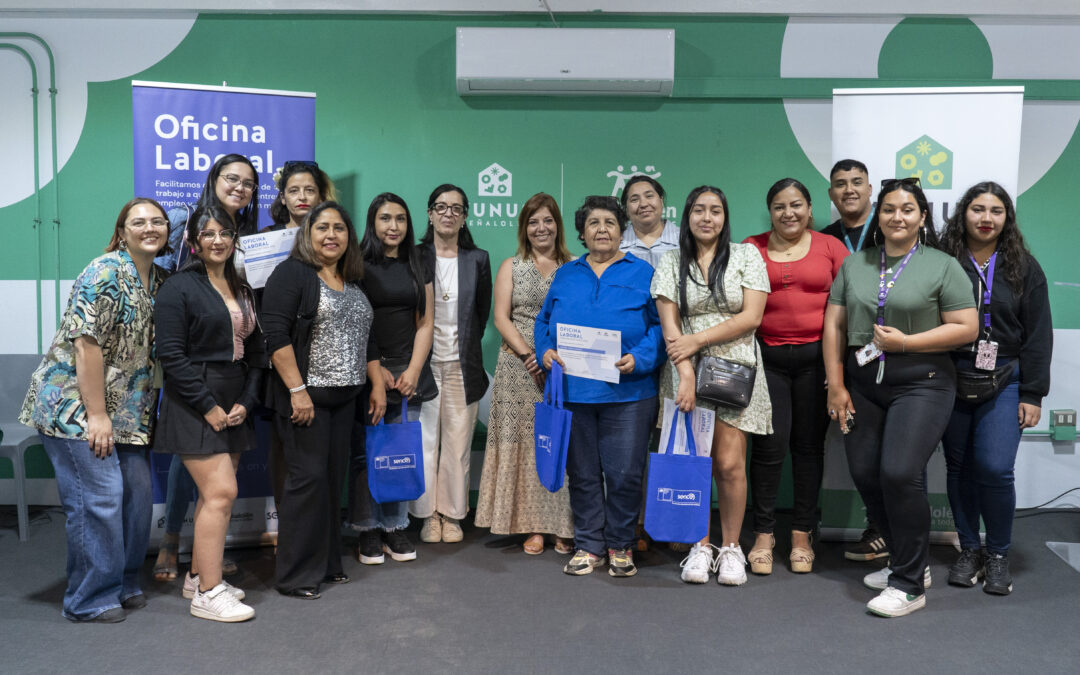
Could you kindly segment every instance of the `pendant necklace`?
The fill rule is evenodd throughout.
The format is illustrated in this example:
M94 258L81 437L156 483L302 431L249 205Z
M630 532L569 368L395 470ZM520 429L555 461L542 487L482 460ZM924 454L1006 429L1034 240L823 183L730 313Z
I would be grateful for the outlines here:
M450 297L448 287L450 272L448 272L445 280L441 273L439 265L436 265L440 287L444 290L442 296L443 301L449 301Z

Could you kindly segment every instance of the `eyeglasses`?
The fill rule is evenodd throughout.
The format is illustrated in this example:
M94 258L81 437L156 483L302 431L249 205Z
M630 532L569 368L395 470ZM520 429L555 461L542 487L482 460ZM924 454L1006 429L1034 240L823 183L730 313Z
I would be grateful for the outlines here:
M222 230L204 230L199 232L198 235L199 240L205 243L211 243L220 237L222 241L227 243L233 241L235 237L235 232L230 229L226 229Z
M143 218L139 218L125 223L125 226L134 229L145 229L148 227L152 227L159 228L168 226L168 221L163 218L153 218L148 220Z
M235 174L228 174L219 176L231 187L234 188L239 185L246 191L253 191L257 186L255 182L250 180L244 180L239 176Z
M315 161L299 160L292 160L284 162L283 171L288 171L295 168L309 168L318 169L319 165Z
M432 207L436 214L443 215L448 210L455 216L462 216L465 211L463 205L459 204L448 204L441 202L436 202Z
M883 189L887 186L897 183L908 186L921 187L921 182L919 176L909 176L911 177L897 178L889 178L881 181L881 188Z

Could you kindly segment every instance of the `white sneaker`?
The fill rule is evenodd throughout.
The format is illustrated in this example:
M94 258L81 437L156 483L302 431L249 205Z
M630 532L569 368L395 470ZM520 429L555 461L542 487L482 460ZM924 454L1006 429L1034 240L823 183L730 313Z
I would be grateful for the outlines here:
M195 594L199 587L199 575L192 576L190 571L186 574L181 595L186 599L193 599ZM237 600L244 600L246 596L245 592L241 589L234 586L223 579L221 583L235 596Z
M714 564L714 569L717 574L717 583L724 585L741 585L747 582L745 555L737 543L733 544L719 548L719 553Z
M864 585L873 590L885 590L888 586L888 580L893 571L890 568L886 567L872 573L865 575L863 579ZM931 587L931 578L930 567L926 566L923 579L924 583L924 589Z
M442 525L440 517L437 513L424 520L420 534L421 541L427 543L437 543L442 541Z
M248 620L254 617L254 610L240 601L223 582L219 584L209 591L197 591L191 601L190 612L193 616L210 620L225 622L239 622Z
M714 556L713 551L716 547L711 544L701 544L700 542L693 545L689 553L680 564L682 568L681 577L682 581L687 583L702 584L707 582L714 563Z
M904 616L924 607L926 603L925 594L914 596L889 586L867 604L867 609L874 614L885 617L897 617Z
M457 543L463 541L463 532L457 519L446 517L442 517L442 542L449 543Z

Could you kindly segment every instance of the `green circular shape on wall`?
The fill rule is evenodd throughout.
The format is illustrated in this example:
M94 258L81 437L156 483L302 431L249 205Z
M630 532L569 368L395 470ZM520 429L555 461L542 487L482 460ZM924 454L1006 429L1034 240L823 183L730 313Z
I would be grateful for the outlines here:
M878 62L878 77L885 79L991 79L993 74L993 59L991 49L980 29L968 19L934 19L906 18L890 32L881 49Z

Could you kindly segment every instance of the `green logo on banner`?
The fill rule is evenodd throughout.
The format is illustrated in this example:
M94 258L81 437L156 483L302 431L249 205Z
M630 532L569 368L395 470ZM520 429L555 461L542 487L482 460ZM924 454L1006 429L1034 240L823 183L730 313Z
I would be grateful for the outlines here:
M924 135L897 151L896 156L896 178L916 177L920 179L920 185L924 190L951 189L953 160L953 152L925 134Z

